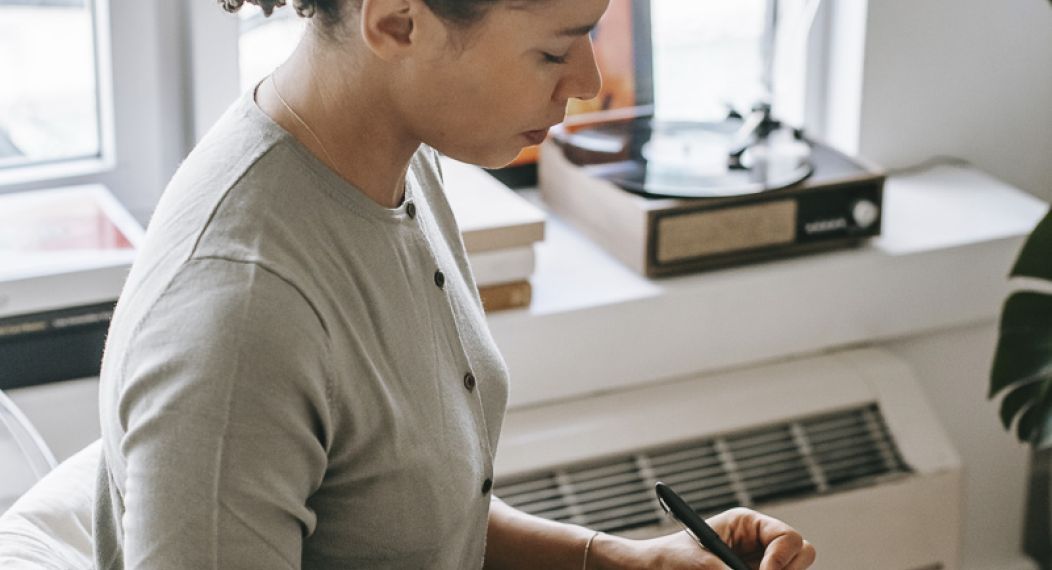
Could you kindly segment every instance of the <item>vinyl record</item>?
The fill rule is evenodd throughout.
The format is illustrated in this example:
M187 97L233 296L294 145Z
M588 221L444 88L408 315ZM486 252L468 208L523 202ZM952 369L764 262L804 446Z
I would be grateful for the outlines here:
M570 132L557 133L556 139L570 161L586 168L590 174L609 181L629 191L651 197L694 198L715 198L753 194L781 189L800 183L813 173L809 144L797 138L791 129L777 129L764 140L748 147L740 154L734 152L741 121L732 119L716 123L658 121L650 116L601 125Z

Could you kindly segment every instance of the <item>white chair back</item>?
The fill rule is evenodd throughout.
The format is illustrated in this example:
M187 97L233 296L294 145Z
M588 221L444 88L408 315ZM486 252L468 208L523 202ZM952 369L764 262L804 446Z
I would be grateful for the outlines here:
M56 459L42 438L25 416L8 396L0 390L0 461L5 465L0 471L0 513L5 512L15 500L57 465Z
M76 570L93 568L92 517L96 476L101 456L101 439L96 441L64 461L38 481L0 516L0 568L27 568L55 570Z

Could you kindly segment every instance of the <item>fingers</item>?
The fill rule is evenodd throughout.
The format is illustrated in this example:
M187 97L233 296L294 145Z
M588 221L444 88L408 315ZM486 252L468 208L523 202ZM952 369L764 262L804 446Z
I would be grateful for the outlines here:
M813 546L802 538L801 534L787 524L777 519L749 509L739 508L722 513L728 517L729 527L731 542L736 550L745 551L752 549L758 553L763 553L759 570L802 570L810 567L816 557L816 552Z
M801 549L788 565L784 566L784 570L806 570L812 566L816 558L816 551L812 544L805 540L804 541Z
M778 548L789 548L795 553L802 545L803 540L799 533L782 521L748 508L738 507L723 512L712 519L723 519L718 524L725 529L730 543L734 548L743 550L752 549L759 551L770 550L774 545ZM713 528L717 528L714 523Z
M782 523L783 529L777 537L767 543L759 570L782 570L788 568L795 558L803 552L804 540L799 533Z

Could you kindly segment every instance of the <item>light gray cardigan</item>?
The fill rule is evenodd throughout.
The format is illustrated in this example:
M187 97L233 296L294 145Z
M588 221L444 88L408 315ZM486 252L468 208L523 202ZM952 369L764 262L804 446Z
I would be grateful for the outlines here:
M495 451L507 399L507 369L489 333L455 220L443 194L435 153L423 147L410 164L405 202L396 209L383 208L337 176L265 115L247 93L231 108L184 162L162 197L119 302L105 347L100 398L104 448L95 513L95 554L99 568L477 568L482 565Z

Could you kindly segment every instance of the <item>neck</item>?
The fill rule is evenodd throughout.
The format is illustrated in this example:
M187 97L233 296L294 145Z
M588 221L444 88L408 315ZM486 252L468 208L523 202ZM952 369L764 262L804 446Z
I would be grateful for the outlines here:
M368 56L368 50L322 43L308 31L294 53L274 74L274 82L264 81L257 93L257 102L261 109L335 172L375 202L387 208L397 207L403 200L405 177L409 162L420 144L401 122L378 63L358 61ZM310 129L304 128L288 110L273 90L274 85L292 110Z

